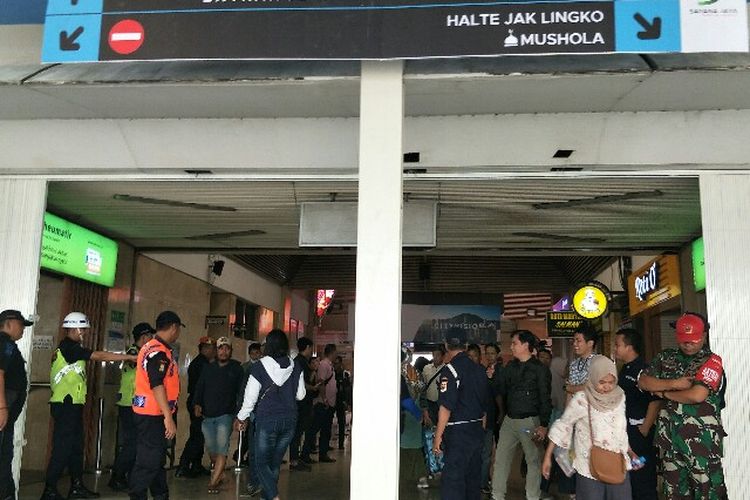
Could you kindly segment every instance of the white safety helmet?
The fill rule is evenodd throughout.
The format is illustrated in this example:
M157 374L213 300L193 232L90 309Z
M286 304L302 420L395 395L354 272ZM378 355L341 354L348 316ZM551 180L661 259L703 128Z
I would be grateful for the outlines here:
M90 328L90 324L88 319L86 315L80 312L71 312L64 318L62 326L64 328Z

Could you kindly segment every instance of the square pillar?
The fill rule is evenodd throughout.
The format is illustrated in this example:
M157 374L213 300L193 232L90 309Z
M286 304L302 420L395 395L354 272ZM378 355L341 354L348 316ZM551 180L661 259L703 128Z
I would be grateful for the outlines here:
M402 200L403 63L399 61L362 62L360 109L359 186L357 246L355 336L354 364L356 371L353 392L354 417L353 421L350 496L351 500L398 499L399 467L399 425L401 292Z
M36 310L44 210L46 205L46 180L0 179L0 276L2 276L3 290L0 296L0 310L11 309L19 310L26 316L34 314ZM17 488L20 474L22 449L25 442L25 428L26 410L25 407L16 424L14 434L14 451L13 472ZM18 342L18 346L26 362L27 374L30 378L33 326L25 329L24 336Z
M707 307L710 326L710 344L713 351L722 357L728 382L726 407L722 412L723 424L728 435L724 442L724 471L729 498L744 498L750 490L750 471L746 465L750 440L747 413L750 402L750 388L747 383L750 378L750 364L747 359L750 351L750 310L749 306L750 290L750 206L747 199L750 194L750 173L736 174L701 174L700 179L701 212L705 250Z

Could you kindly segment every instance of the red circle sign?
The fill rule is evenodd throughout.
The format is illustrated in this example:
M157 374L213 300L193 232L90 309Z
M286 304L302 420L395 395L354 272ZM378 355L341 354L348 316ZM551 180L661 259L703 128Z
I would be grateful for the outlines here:
M116 23L111 29L109 33L108 40L109 45L114 52L124 55L131 54L140 48L144 41L145 35L143 26L138 22L134 20L124 20Z

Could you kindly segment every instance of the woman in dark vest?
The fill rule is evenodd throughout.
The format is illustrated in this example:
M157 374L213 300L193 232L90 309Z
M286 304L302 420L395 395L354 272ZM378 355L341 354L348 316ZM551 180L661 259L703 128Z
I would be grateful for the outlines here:
M244 429L245 422L253 411L255 415L255 434L254 451L256 472L263 492L263 498L269 500L279 500L278 485L279 471L285 452L294 436L297 418L297 402L305 397L305 388L302 371L299 364L294 363L290 356L287 336L282 330L274 329L267 335L263 358L252 366L245 390L244 399L235 424L237 429Z

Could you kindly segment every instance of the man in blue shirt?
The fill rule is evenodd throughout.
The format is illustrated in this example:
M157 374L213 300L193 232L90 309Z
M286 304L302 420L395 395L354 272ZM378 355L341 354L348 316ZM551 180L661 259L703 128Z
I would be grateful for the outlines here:
M445 456L441 484L441 500L479 500L481 485L481 455L488 404L487 383L485 370L469 358L465 351L466 333L463 329L451 328L446 334L446 364L439 377L439 412L433 447L435 453L443 452Z

